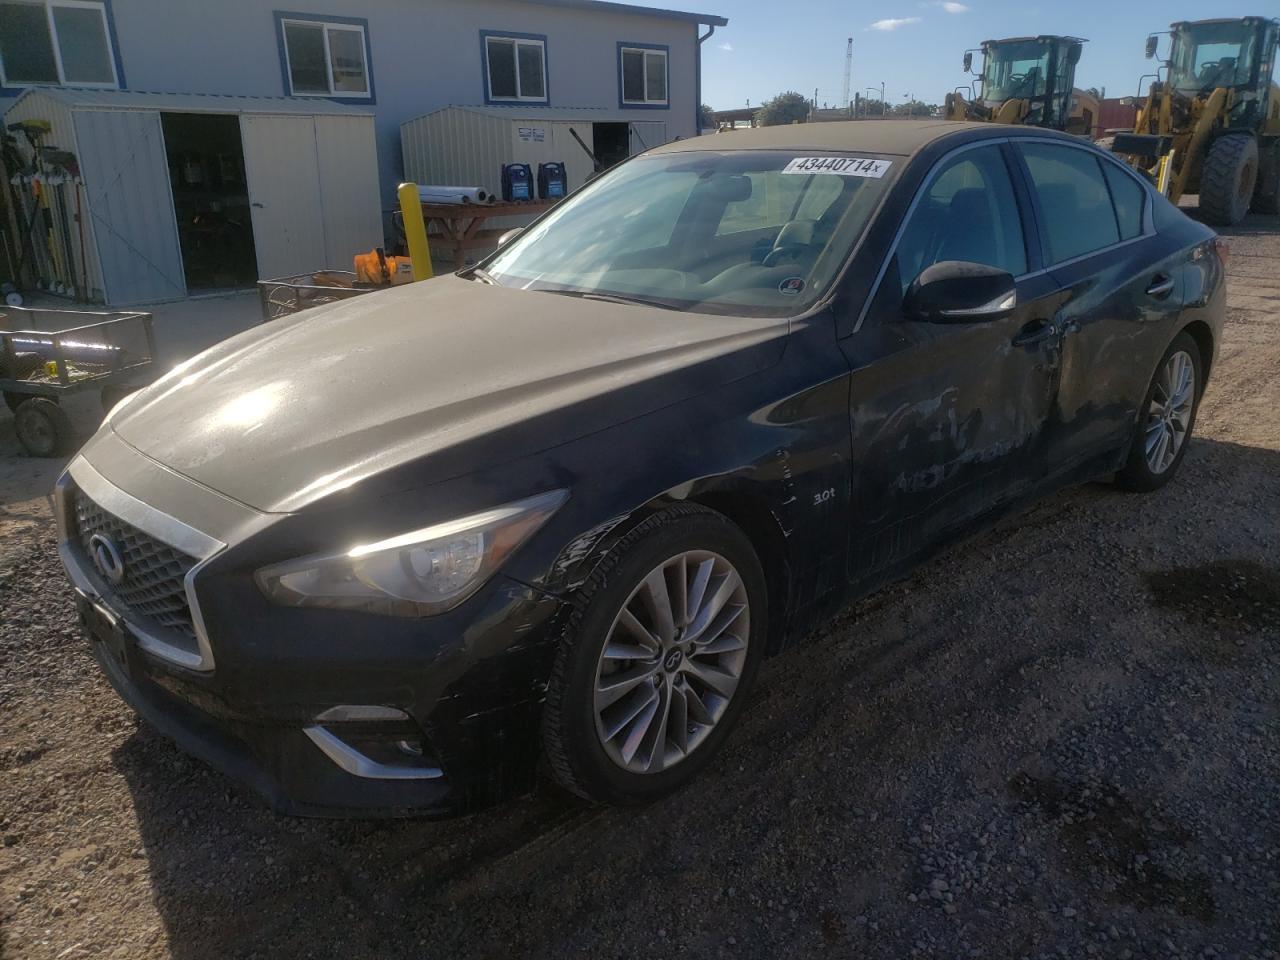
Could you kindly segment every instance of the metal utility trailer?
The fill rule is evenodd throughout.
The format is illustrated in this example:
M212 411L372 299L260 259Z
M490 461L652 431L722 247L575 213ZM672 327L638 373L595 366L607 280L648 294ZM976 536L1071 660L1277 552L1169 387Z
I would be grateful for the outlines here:
M63 396L98 389L104 410L109 410L121 398L144 383L144 370L152 364L156 349L151 314L143 312L94 312L0 307L0 393L14 414L17 438L31 456L48 457L70 453L76 439L69 419L58 403Z
M268 322L315 306L387 288L360 281L352 271L326 270L311 273L257 282L263 321Z

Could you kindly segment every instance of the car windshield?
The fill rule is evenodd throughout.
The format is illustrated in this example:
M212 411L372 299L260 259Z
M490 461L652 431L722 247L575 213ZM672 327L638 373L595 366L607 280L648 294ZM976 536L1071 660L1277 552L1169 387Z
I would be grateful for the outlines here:
M504 286L621 300L695 312L751 316L790 316L804 311L821 297L841 268L900 165L894 157L866 154L707 150L640 157L626 163L575 193L484 263L485 278Z
M1050 67L1051 44L1030 40L988 46L983 74L983 99L991 102L1038 97L1045 95Z
M1175 89L1187 93L1196 93L1220 87L1244 86L1249 82L1255 56L1256 30L1241 22L1195 24L1182 27L1176 32L1171 59L1170 83Z

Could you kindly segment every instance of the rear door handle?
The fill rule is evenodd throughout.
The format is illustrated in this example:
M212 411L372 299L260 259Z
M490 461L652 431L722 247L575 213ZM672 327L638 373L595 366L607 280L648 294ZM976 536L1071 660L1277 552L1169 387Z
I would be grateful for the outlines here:
M1152 281L1146 290L1148 295L1158 299L1162 299L1170 294L1174 288L1175 284L1174 278L1159 273Z
M1052 321L1040 319L1032 321L1022 328L1012 341L1015 346L1026 346L1040 342L1056 335L1058 327Z

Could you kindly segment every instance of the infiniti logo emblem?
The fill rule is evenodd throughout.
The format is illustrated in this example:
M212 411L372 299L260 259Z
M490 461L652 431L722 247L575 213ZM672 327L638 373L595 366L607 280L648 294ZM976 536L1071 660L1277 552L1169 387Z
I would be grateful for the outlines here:
M125 573L124 562L116 545L107 537L99 533L91 537L89 543L89 551L95 566L104 578L113 585L118 585L123 581Z
M678 649L674 649L666 657L664 663L664 668L668 671L674 671L679 665L683 658L682 652Z

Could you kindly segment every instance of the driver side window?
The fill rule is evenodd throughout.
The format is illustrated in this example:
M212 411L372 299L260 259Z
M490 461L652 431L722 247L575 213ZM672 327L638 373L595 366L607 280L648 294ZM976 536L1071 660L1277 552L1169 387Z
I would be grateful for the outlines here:
M968 150L952 158L934 173L913 211L899 241L896 256L902 295L922 271L936 262L951 260L970 261L1002 269L1016 277L1027 272L1027 257L1018 206L1000 147L992 145Z

